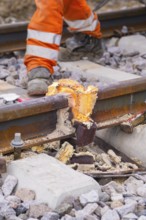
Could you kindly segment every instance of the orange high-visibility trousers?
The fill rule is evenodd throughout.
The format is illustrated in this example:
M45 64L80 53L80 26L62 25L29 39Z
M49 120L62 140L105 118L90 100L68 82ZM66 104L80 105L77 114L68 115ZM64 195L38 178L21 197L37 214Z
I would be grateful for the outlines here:
M27 67L28 71L39 66L45 67L49 69L52 74L53 72L53 66L55 66L57 62L58 55L63 25L63 19L68 25L70 31L77 32L82 32L93 36L97 38L101 37L100 27L100 23L97 17L91 10L89 6L87 5L86 0L35 0L37 8L36 12L34 14L28 27L27 46L25 58L25 64Z

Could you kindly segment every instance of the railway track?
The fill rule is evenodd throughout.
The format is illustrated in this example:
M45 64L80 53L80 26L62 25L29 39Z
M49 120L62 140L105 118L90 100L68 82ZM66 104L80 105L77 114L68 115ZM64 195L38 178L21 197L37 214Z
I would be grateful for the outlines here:
M66 94L60 94L46 97L34 98L17 104L0 106L0 153L5 154L14 151L10 144L16 132L21 132L24 142L23 148L26 149L31 147L58 140L67 140L74 137L81 139L76 141L77 144L83 142L83 146L93 141L94 134L96 129L100 129L107 128L119 125L128 121L130 125L121 127L127 131L137 125L145 121L146 113L146 77L138 77L140 78L115 83L99 90L97 99L91 116L96 126L89 129L84 124L80 124L75 128L71 122L72 114L70 104L70 95ZM110 13L103 13L99 15L102 25L103 36L108 37L112 36L116 33L120 34L120 30L125 23L132 32L139 31L146 31L146 8L142 8ZM28 22L21 22L21 23L2 25L0 27L0 52L7 52L25 49L26 33ZM119 178L119 173L111 174L107 173L99 175L96 172L94 177L113 176L117 175ZM63 36L62 43L69 35L66 26L64 25ZM140 167L139 171L143 171L143 167ZM122 177L125 176L125 173L121 173ZM84 137L88 137L81 141L79 141ZM102 142L98 140L98 144Z
M121 29L124 25L128 26L131 30L132 32L139 31L145 31L146 29L146 10L145 6L140 8L129 9L118 11L102 13L99 13L99 18L101 22L102 26L103 37L110 37L114 35L115 35L115 31L119 30L119 35ZM1 25L0 28L0 52L6 52L25 49L26 43L27 29L28 23L29 22L25 21L23 22L19 22L12 24ZM64 41L70 34L67 30L67 26L64 24L62 41Z
M10 144L15 132L22 132L25 143L25 148L51 141L69 138L75 136L75 131L70 122L70 114L71 110L69 105L68 96L63 94L52 97L46 97L29 100L23 103L18 103L11 106L0 106L0 153L6 153L12 151ZM101 129L117 125L128 120L135 119L138 114L142 115L143 122L145 118L146 100L145 102L146 92L146 78L139 78L114 84L100 90L98 94L98 97L93 111L92 118L96 123L97 129ZM143 6L143 8L128 10L117 12L100 14L99 16L102 23L103 33L105 37L114 35L115 29L120 29L125 24L129 27L133 28L137 31L146 29L145 25L146 19L146 10ZM25 49L26 30L28 23L26 22L19 23L0 26L0 52L19 50ZM64 25L64 40L68 35L67 29ZM69 123L69 127L65 126ZM138 121L134 126L140 122ZM66 115L68 115L66 119Z
M35 99L31 99L24 102L11 105L5 105L0 107L0 152L5 153L10 152L12 149L10 145L11 140L13 139L14 133L21 132L25 141L25 148L44 143L56 140L64 139L75 136L75 130L72 126L70 117L71 113L70 102L70 96L66 94L59 94L52 96L39 98ZM133 118L141 113L145 119L144 113L146 110L146 77L139 77L141 78L116 83L100 90L99 89L98 96L95 106L93 110L92 118L96 124L96 129L101 129L115 126L120 124ZM89 136L86 140L83 145L90 143L90 136L92 136L92 129L86 129L83 123L83 126L79 131L81 134ZM78 127L76 130L78 133ZM80 134L78 135L81 139Z

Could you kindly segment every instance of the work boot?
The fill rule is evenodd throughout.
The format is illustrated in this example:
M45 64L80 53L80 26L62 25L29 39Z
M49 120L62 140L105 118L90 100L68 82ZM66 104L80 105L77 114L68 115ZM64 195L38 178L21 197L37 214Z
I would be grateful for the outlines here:
M82 59L84 57L88 57L89 60L93 60L96 56L96 58L100 58L102 56L103 52L103 44L102 40L82 33L77 33L72 37L67 39L66 42L66 49L62 49L62 53L60 57L58 58L62 61L66 61L70 60L74 61Z
M88 35L86 35L82 33L77 33L72 37L67 39L66 41L66 45L67 49L71 52L77 51L78 52L97 52L97 53L101 52L102 48L101 41L102 40Z
M31 96L40 95L44 95L46 94L48 90L48 87L51 83L52 85L53 79L48 69L43 67L39 67L32 69L28 74L28 88L27 86L28 94Z

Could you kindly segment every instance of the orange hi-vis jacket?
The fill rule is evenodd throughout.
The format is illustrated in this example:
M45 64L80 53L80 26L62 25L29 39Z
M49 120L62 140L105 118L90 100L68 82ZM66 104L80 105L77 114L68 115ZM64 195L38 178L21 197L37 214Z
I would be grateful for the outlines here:
M52 74L53 72L53 66L55 66L57 62L58 55L61 38L63 26L63 19L68 25L70 31L77 32L82 32L90 35L97 38L101 37L100 27L100 23L98 20L97 15L93 13L89 6L87 5L86 0L35 0L37 8L36 12L34 14L28 27L27 46L25 58L25 63L27 67L28 71L39 66L45 67L49 69Z

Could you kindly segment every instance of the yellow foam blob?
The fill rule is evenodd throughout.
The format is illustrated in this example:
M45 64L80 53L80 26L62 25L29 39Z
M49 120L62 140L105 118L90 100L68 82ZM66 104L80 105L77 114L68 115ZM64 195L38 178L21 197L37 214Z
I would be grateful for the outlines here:
M76 81L69 79L62 79L54 83L48 87L48 91L46 95L49 96L54 95L60 93L68 93L70 94L74 101L74 103L72 109L73 115L75 120L82 122L87 122L91 120L90 115L91 115L97 98L98 88L97 88L93 86L89 86L86 88L84 88L81 84Z

